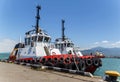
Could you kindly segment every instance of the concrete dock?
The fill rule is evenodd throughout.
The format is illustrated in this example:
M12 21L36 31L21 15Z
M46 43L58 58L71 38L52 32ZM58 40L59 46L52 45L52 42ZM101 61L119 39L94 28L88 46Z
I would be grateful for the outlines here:
M9 63L0 62L0 82L105 82L100 78L102 77L89 77L77 75L73 74L65 73L58 72L50 70L46 70L38 71L34 70L29 67L19 65L15 64Z

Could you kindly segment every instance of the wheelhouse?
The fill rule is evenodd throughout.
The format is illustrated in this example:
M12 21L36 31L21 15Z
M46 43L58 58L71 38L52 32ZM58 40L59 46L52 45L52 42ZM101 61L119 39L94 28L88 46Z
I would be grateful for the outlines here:
M57 38L59 39L56 39L55 43L55 47L59 49L61 48L74 47L74 45L72 41L71 41L67 38L64 39L66 40L62 41L62 38Z
M42 42L45 43L50 43L51 39L52 38L45 33L41 32L36 34L26 33L25 41L25 45L31 45L31 43L38 43L36 42L40 43Z

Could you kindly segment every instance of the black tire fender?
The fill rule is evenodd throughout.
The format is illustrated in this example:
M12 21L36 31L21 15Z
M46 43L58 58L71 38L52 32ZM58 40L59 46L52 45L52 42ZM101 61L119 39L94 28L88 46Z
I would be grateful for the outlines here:
M86 64L87 66L91 66L92 65L92 61L89 57L89 59L86 59Z
M93 65L97 67L99 66L99 59L98 58L94 58L93 61Z
M78 66L79 70L84 71L86 68L85 61L84 60L80 60L80 63L79 61Z

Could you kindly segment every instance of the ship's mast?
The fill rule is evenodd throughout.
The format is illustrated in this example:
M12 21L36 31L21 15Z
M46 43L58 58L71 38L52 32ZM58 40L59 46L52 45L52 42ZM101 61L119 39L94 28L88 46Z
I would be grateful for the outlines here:
M65 20L62 20L62 41L66 40L65 39L65 33L64 35L65 27L64 26Z
M36 19L36 24L35 29L36 27L36 33L38 33L42 30L39 29L39 21L40 19L39 10L41 10L41 6L38 5L36 8L37 8L37 12Z

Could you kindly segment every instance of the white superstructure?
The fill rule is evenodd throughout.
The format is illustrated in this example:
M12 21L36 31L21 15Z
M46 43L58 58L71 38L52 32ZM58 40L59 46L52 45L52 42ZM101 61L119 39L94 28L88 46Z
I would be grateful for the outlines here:
M27 58L31 57L38 58L43 56L52 55L53 53L57 54L61 54L59 50L60 49L55 49L55 48L51 46L54 45L50 43L51 41L51 37L49 35L39 28L39 23L38 25L40 17L39 14L39 9L41 9L41 7L39 6L37 6L37 10L36 23L35 29L29 31L25 33L25 39L24 43L19 43L17 47L18 49L14 51L16 56L16 59Z
M64 27L64 22L66 21L62 20L62 38L57 38L55 41L55 48L59 49L62 54L71 54L79 56L83 56L81 52L80 51L79 47L75 47L73 42L68 38L65 37L64 32L65 28Z

